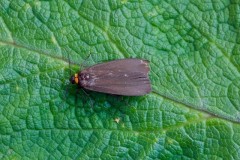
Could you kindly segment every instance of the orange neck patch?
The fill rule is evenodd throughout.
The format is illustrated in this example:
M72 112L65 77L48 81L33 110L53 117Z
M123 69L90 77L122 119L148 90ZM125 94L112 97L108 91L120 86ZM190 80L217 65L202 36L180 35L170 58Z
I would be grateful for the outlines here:
M78 77L78 74L75 74L74 79L74 80L77 85L79 81Z

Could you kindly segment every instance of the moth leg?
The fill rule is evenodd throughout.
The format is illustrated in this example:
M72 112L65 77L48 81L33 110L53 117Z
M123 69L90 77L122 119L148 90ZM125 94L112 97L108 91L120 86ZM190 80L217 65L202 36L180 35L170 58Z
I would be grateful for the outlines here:
M80 91L81 89L86 96L82 96L82 98L81 96L83 107L85 103L86 105L87 99L86 97L87 97L91 100L89 96L91 96L85 92L87 91L83 91L85 90L81 88L79 88L76 90L75 103L78 104L78 95L80 95Z
M60 107L62 111L66 106L65 102L66 103L67 103L67 99L69 95L69 85L66 85L65 88L65 90L63 94L63 98L61 104L60 102Z
M64 96L64 100L66 100L68 98L69 94L69 85L66 85Z
M83 93L89 98L90 102L91 108L93 108L93 102L91 97L89 93L87 93L87 91L83 89L82 88Z
M86 96L91 96L87 93L88 92L83 89L82 90L83 92Z
M79 93L80 89L81 88L77 88L76 90L75 97L75 103L78 107L78 96L80 92Z
M128 103L125 99L124 101L124 97L120 95L110 95L112 96L118 101L123 102L127 107L128 105Z

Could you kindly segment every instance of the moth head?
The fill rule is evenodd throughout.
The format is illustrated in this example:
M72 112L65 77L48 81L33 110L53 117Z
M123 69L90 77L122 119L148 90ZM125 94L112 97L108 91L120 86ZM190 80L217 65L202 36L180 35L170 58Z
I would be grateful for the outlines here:
M74 84L78 84L79 81L78 74L74 74L74 75L70 77L69 82L70 80L70 83Z

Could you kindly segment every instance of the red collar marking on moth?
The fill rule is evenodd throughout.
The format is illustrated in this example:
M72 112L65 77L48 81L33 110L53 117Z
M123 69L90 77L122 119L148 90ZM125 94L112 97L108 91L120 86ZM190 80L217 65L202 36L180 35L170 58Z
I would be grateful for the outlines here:
M75 74L74 76L74 80L77 85L79 81L78 74Z

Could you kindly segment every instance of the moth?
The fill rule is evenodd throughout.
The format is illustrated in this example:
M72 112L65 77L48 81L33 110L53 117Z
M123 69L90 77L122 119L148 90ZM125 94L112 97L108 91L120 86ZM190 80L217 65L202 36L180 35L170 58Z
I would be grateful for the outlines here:
M129 96L139 96L147 94L151 92L151 85L148 74L150 69L149 66L149 61L141 59L131 58L133 59L123 59L115 60L108 62L94 65L79 72L75 74L69 79L71 84L77 84L81 88L93 91L99 92L116 95Z

